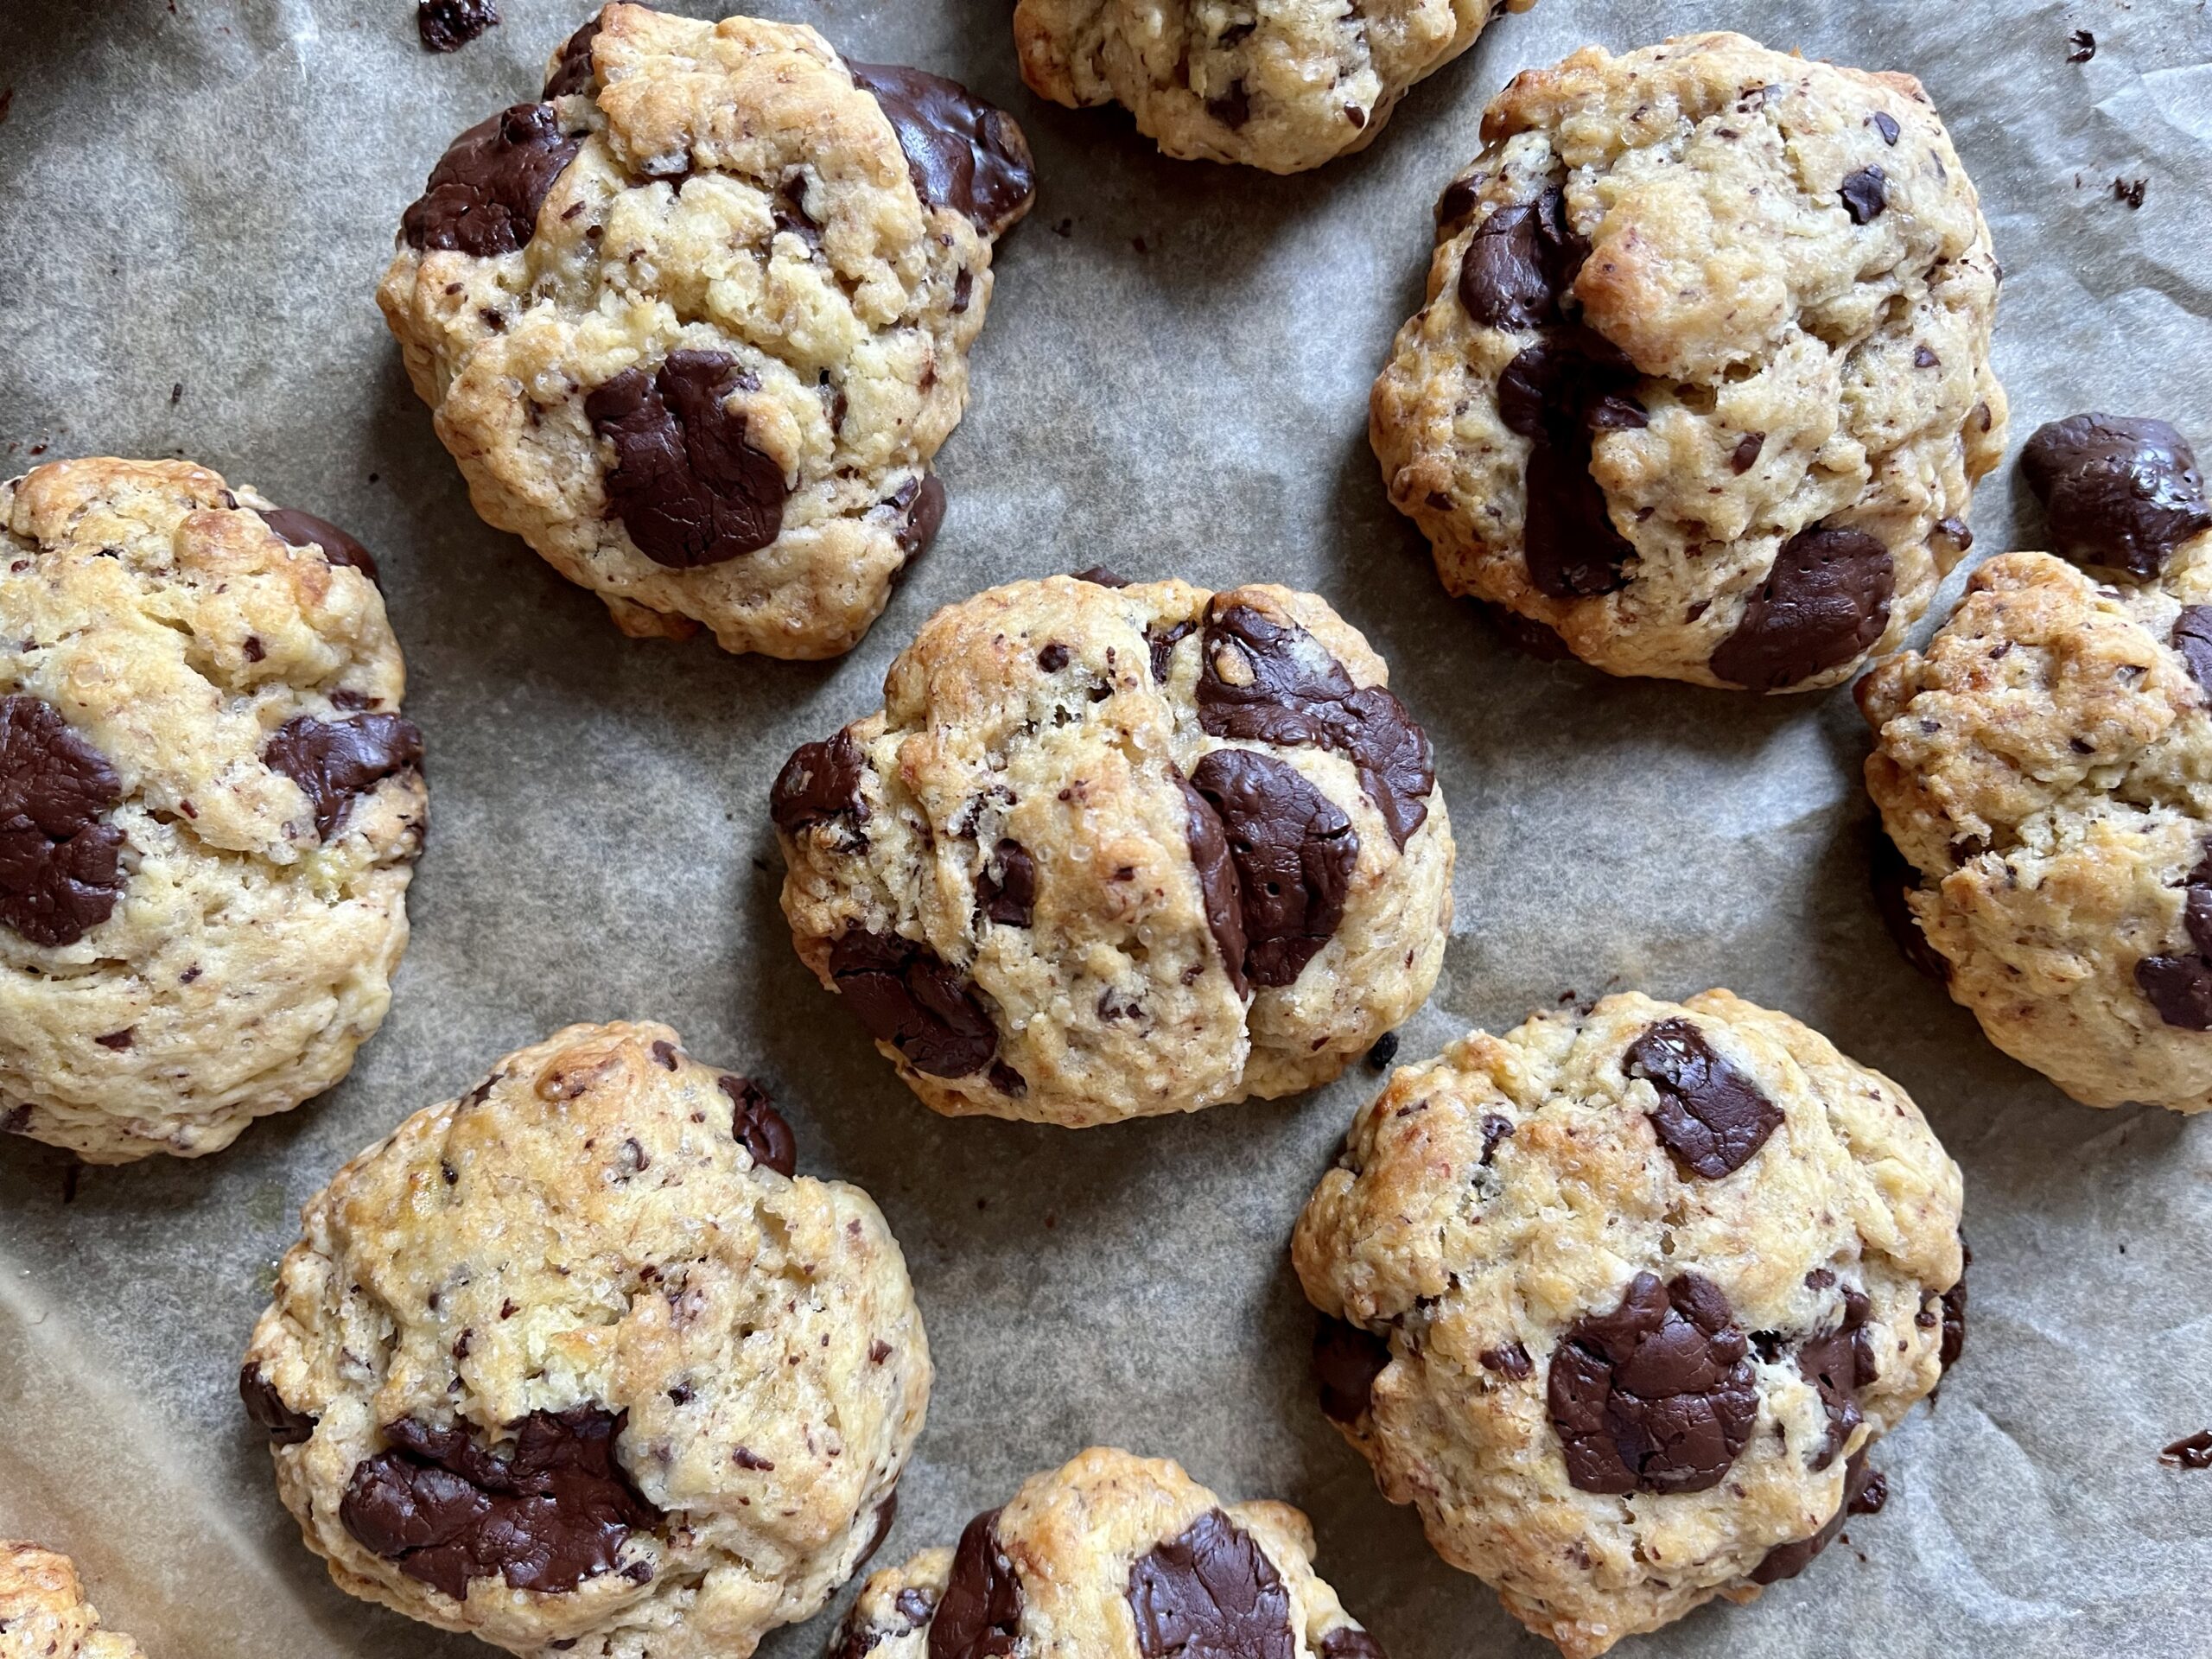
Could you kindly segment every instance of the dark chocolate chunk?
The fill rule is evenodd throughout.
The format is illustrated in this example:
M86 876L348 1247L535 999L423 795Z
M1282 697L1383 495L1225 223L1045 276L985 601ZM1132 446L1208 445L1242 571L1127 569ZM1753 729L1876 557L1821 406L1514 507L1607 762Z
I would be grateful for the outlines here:
M1711 1048L1695 1024L1672 1017L1650 1026L1630 1045L1622 1062L1624 1073L1651 1083L1659 1099L1649 1116L1655 1130L1685 1177L1721 1179L1747 1163L1783 1120L1783 1113L1751 1080Z
M1384 1650L1373 1637L1365 1631L1346 1624L1328 1631L1321 1638L1318 1651L1319 1659L1386 1659Z
M1732 471L1738 475L1745 474L1757 462L1763 450L1764 437L1764 433L1748 433L1740 438L1732 452L1730 462Z
M1349 758L1394 841L1401 849L1427 817L1426 799L1435 781L1429 738L1391 692L1381 687L1357 687L1341 664L1301 627L1273 620L1247 605L1223 607L1218 597L1209 605L1197 702L1201 728L1211 735L1280 745L1326 747ZM1222 664L1233 657L1246 671L1234 682L1223 677Z
M1966 1337L1968 1294L1965 1270L1971 1266L1972 1252L1967 1249L1963 1251L1964 1259L1961 1279L1941 1296L1942 1319L1942 1335L1939 1358L1941 1370L1946 1371L1961 1357Z
M1479 326L1520 332L1560 320L1560 298L1572 285L1589 252L1589 246L1567 226L1562 191L1554 187L1535 201L1500 208L1480 225L1462 257L1456 289L1463 307Z
M1907 901L1907 895L1920 887L1920 874L1878 825L1871 832L1870 878L1876 906L1890 935L1906 960L1916 970L1942 984L1948 982L1951 964L1928 938Z
M1515 1125L1502 1115L1486 1112L1479 1122L1484 1142L1478 1161L1480 1167L1488 1168L1492 1166L1498 1146L1515 1133Z
M1870 166L1853 172L1844 180L1839 194L1847 213L1854 224L1863 226L1880 216L1887 207L1886 175L1882 167Z
M1293 1630L1289 1593L1270 1560L1250 1535L1217 1508L1201 1516L1175 1538L1159 1545L1132 1564L1126 1595L1135 1620L1139 1652L1147 1659L1295 1659L1298 1643Z
M2182 956L2151 956L2139 960L2133 971L2137 984L2166 1025L2184 1030L2212 1031L2212 963L2197 954Z
M1435 205L1434 214L1438 240L1446 239L1464 226L1479 204L1478 181L1471 176L1455 180L1446 187Z
M1587 446L1562 448L1539 442L1531 451L1525 474L1526 514L1523 530L1524 556L1532 582L1539 591L1555 598L1590 596L1612 592L1624 584L1624 567L1635 556L1635 549L1612 524L1603 490L1589 473Z
M1191 783L1212 804L1225 830L1236 868L1245 939L1244 976L1254 987L1290 986L1340 925L1359 844L1350 819L1295 769L1270 756L1243 749L1221 749L1206 753L1192 773Z
M831 945L830 967L837 988L874 1039L892 1045L920 1072L943 1077L964 1077L983 1069L996 1054L998 1034L965 976L939 958L929 947L899 937L878 935L853 925Z
M2078 29L2069 32L2068 45L2069 48L2066 60L2073 65L2085 63L2093 60L2097 51L2097 42L2093 31Z
M1205 100L1205 110L1211 118L1233 130L1242 128L1250 118L1250 102L1248 90L1243 79L1233 80L1225 93Z
M271 1445L286 1446L303 1444L311 1438L319 1421L315 1415L293 1410L284 1401L257 1364L246 1364L238 1374L238 1392L249 1419L265 1432Z
M1872 122L1886 145L1894 148L1897 143L1902 132L1899 124L1885 111L1877 111L1872 116Z
M1379 1072L1389 1070L1402 1046L1399 1033L1393 1031L1384 1033L1370 1048L1365 1058L1367 1065L1372 1070Z
M1056 672L1065 667L1070 658L1069 648L1064 644L1052 641L1039 652L1037 659L1039 669L1047 673Z
M772 197L771 208L772 225L776 232L786 232L798 237L817 253L822 246L822 227L804 206L805 175L793 170L779 183Z
M602 28L601 13L596 13L570 35L564 44L558 59L544 86L542 97L549 100L560 96L591 92L595 86L592 48Z
M654 375L632 367L592 390L584 403L594 432L614 449L614 465L605 480L610 505L639 550L656 563L673 569L692 569L723 563L770 544L780 531L787 491L782 466L747 442L747 417L726 407L724 400L745 383L735 359L724 353L687 350L672 352Z
M1522 1381L1533 1375L1533 1363L1523 1344L1517 1339L1501 1347L1482 1351L1478 1356L1478 1361L1484 1369L1493 1370L1513 1381Z
M296 509L273 508L260 512L265 526L287 543L296 547L318 546L327 564L355 568L374 583L379 575L377 562L364 545L345 531L315 516Z
M1750 1575L1753 1582L1765 1586L1796 1576L1837 1537L1850 1516L1878 1514L1887 1501L1885 1477L1867 1468L1865 1450L1852 1455L1847 1465L1843 1499L1835 1514L1811 1537L1772 1548Z
M1560 1440L1570 1482L1578 1490L1616 1496L1638 1491L1665 1494L1705 1491L1720 1483L1748 1440L1760 1403L1747 1342L1720 1287L1691 1272L1665 1284L1649 1272L1637 1274L1612 1313L1585 1316L1568 1329L1551 1357L1548 1385L1548 1413Z
M1016 1070L1001 1060L994 1060L988 1073L988 1081L994 1089L1011 1098L1018 1099L1026 1096L1027 1081Z
M353 801L385 779L420 766L424 750L420 730L404 716L370 713L346 721L327 722L308 716L296 716L280 728L263 749L264 764L293 779L308 797L320 838L327 842L347 817Z
M1198 878L1210 931L1236 993L1242 997L1249 990L1244 967L1247 943L1237 870L1231 855L1224 827L1211 802L1179 772L1176 777L1185 803L1186 840Z
M1027 928L1033 923L1036 890L1036 874L1033 858L1018 841L1004 837L998 842L976 884L977 903L990 919L1003 925Z
M1844 1291L1845 1313L1838 1329L1808 1339L1799 1347L1798 1366L1801 1376L1817 1389L1828 1421L1822 1445L1809 1461L1815 1471L1829 1467L1865 1417L1857 1400L1857 1390L1878 1380L1878 1368L1866 1325L1870 1304L1863 1292L1848 1287Z
M2143 579L2158 575L2180 544L2212 526L2204 485L2190 446L2173 427L2162 421L2085 413L2043 426L2029 440L2020 458L2024 474L2050 520L2052 550L2077 563L2115 569Z
M794 836L811 825L842 817L855 824L867 819L868 810L861 793L866 760L848 730L842 729L828 741L803 745L785 761L771 790L771 817L777 829Z
M725 1073L717 1079L718 1086L733 1103L733 1136L745 1147L756 1166L769 1168L790 1179L796 1173L796 1139L786 1120L776 1110L766 1090L749 1077Z
M2192 1470L2212 1469L2212 1428L2185 1436L2164 1446L2159 1453L2159 1462L2176 1467Z
M1708 664L1716 676L1727 683L1764 691L1785 690L1857 657L1878 641L1886 626L1894 586L1894 564L1888 549L1876 537L1856 529L1816 526L1802 531L1783 545L1765 581L1753 591L1736 630L1713 651Z
M538 211L556 180L577 153L582 139L563 133L551 106L543 104L518 104L468 129L454 142L429 175L425 194L406 210L401 228L407 245L419 251L451 250L482 258L513 252L527 245L533 237Z
M124 882L118 861L124 833L103 817L121 801L122 781L111 766L45 702L25 695L0 696L0 920L35 946L72 945L111 915Z
M501 21L495 5L489 0L419 0L416 18L418 35L424 49L435 53L450 53L472 41Z
M1627 356L1597 332L1580 326L1549 330L1514 358L1501 374L1497 392L1500 416L1510 430L1531 439L1569 448L1586 437L1595 410L1606 406L1606 419L1615 426L1642 424L1633 400L1624 396L1637 383L1637 374Z
M1353 1423L1367 1414L1374 1382L1391 1361L1388 1341L1348 1322L1322 1316L1313 1344L1312 1362L1322 1409L1333 1421Z
M1168 676L1173 651L1179 641L1197 630L1196 621L1186 620L1165 629L1156 627L1147 629L1146 639L1149 652L1152 677L1155 683L1165 683Z
M1094 566L1084 571L1075 573L1072 579L1113 589L1122 589L1130 585L1128 579L1103 566Z
M930 548L940 529L947 507L947 493L942 480L933 473L925 473L901 486L888 502L899 521L895 535L906 564L910 564Z
M1002 1659L1013 1654L1023 1604L1022 1586L1013 1563L1001 1548L996 1531L997 1510L976 1516L966 1527L958 1543L945 1587L929 1630L927 1659Z
M1591 329L1579 327L1549 329L1511 361L1499 378L1500 416L1511 430L1535 441L1525 470L1524 555L1534 585L1551 597L1589 596L1618 589L1636 550L1613 526L1603 490L1590 473L1592 430L1643 425L1646 416L1630 391L1638 379L1632 365L1618 349Z
M894 129L918 194L925 203L961 213L987 236L996 237L1027 213L1036 195L1033 163L1025 137L1013 118L952 80L912 67L849 63L855 84L874 95Z
M499 1574L511 1588L542 1593L566 1592L615 1567L621 1547L632 1531L652 1529L660 1518L615 1460L615 1445L628 1416L586 1405L557 1414L540 1410L506 1426L515 1445L505 1457L477 1445L467 1429L402 1419L385 1426L390 1448L356 1465L340 1504L339 1519L362 1547L455 1599L466 1598L469 1580Z
M2212 606L2184 605L2177 618L2170 639L2173 648L2182 655L2191 678L2204 690L2212 694Z

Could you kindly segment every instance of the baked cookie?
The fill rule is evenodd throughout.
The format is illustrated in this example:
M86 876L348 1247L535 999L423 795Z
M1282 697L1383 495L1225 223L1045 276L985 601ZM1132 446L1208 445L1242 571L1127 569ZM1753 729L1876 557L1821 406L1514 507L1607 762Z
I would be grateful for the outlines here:
M1394 503L1428 535L1443 583L1555 631L1575 655L1607 671L1772 692L1838 684L1872 653L1895 648L1967 546L1970 488L2004 454L2006 404L1988 361L1999 275L1974 190L1918 82L1789 57L1736 35L1708 33L1612 58L1596 47L1515 79L1485 111L1481 156L1442 195L1425 308L1403 327L1371 397L1370 435Z
M66 1147L95 1164L219 1151L255 1117L289 1109L336 1084L383 1019L408 931L404 900L425 823L421 734L399 712L405 676L367 552L342 531L186 462L88 459L50 463L0 486L0 1128Z
M1424 1001L1437 978L1452 916L1452 839L1427 736L1387 688L1387 669L1361 636L1317 597L1262 585L1212 594L1178 581L1127 587L1098 572L999 587L937 613L887 673L884 709L794 753L774 784L771 809L789 868L781 899L801 958L846 1002L923 1102L945 1115L982 1114L1078 1127L1303 1090L1331 1078Z
M1501 1039L1477 1031L1428 1065L1400 1069L1363 1111L1296 1226L1292 1255L1307 1295L1326 1317L1315 1355L1324 1409L1371 1464L1386 1497L1418 1505L1430 1541L1447 1561L1491 1583L1516 1618L1577 1659L1672 1622L1719 1594L1739 1602L1805 1567L1853 1512L1878 1508L1884 1489L1866 1453L1937 1381L1965 1337L1960 1174L1904 1092L1794 1020L1713 989L1678 1005L1630 994L1531 1020Z
M979 1659L990 1655L1078 1655L1103 1659L1382 1659L1382 1647L1344 1612L1334 1591L1313 1571L1313 1538L1306 1516L1288 1504L1268 1501L1226 1505L1170 1459L1143 1459L1114 1448L1090 1448L1058 1469L1031 1477L1007 1504L970 1521L955 1549L927 1550L901 1567L874 1573L828 1646L830 1659Z
M1349 7L1340 0L1273 0L1263 5L1203 0L1019 0L1013 20L1024 79L1039 95L1074 109L1118 102L1133 111L1137 127L1171 156L1252 165L1279 175L1310 169L1370 143L1408 90L1470 48L1496 11L1527 10L1535 0L1371 0Z
M2137 1101L2192 1113L2212 1106L2212 537L2200 536L2177 551L2158 585L2106 587L2048 553L2009 552L1978 568L1958 608L1923 652L1882 663L1857 689L1860 707L1877 735L1866 779L1897 855L1877 863L1878 891L1902 940L1978 1019L1989 1039L2084 1103L2105 1108Z
M1034 193L1029 152L1014 120L949 80L911 68L846 63L810 28L734 17L708 24L619 3L605 7L554 56L540 102L515 105L460 136L407 213L378 297L417 389L487 522L518 534L563 575L597 593L626 633L681 638L704 624L726 650L811 659L850 650L883 607L894 578L936 534L946 499L929 465L963 412L969 350L989 305L993 240L1027 211Z
M0 1541L0 1659L144 1659L143 1651L129 1636L102 1629L99 1611L86 1600L73 1564L66 1557L29 1542Z
M810 1618L868 1556L891 1521L897 1482L922 1423L931 1370L901 1254L875 1205L855 1187L795 1175L791 1133L756 1084L691 1060L665 1026L575 1026L505 1058L466 1096L418 1113L349 1164L309 1204L240 1373L245 1409L270 1438L280 1494L340 1588L434 1625L467 1631L518 1655L583 1652L656 1659L744 1659L770 1629Z

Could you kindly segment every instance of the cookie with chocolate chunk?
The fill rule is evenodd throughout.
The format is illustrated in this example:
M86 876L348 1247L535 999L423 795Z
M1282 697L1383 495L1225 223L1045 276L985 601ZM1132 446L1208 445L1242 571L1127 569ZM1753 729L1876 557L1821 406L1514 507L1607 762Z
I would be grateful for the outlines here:
M386 1013L390 978L408 939L405 899L426 815L422 734L400 711L405 674L366 550L337 527L186 462L88 459L50 463L0 486L0 1127L105 1163L219 1151L257 1116L288 1110L340 1081Z
M702 1659L752 1652L766 1630L810 1618L880 1541L926 1405L931 1361L899 1249L874 1203L855 1187L799 1175L791 1130L756 1084L693 1059L665 1026L575 1026L510 1056L460 1098L418 1113L349 1164L308 1204L239 1376L246 1414L269 1435L280 1494L342 1590L521 1655L570 1650Z
M1771 51L1740 35L1710 33L1613 57L1596 47L1515 79L1485 112L1481 155L1441 195L1426 306L1403 327L1370 397L1370 436L1394 503L1428 536L1444 585L1543 626L1579 658L1607 671L1771 693L1832 687L1899 642L1968 545L1970 488L2004 454L2007 404L1989 364L1999 273L1975 192L1927 95L1910 75L1862 73Z
M1296 1225L1292 1257L1307 1295L1325 1317L1313 1356L1323 1409L1371 1465L1384 1496L1417 1507L1436 1551L1497 1588L1510 1612L1573 1659L1588 1659L1721 1595L1739 1602L1806 1568L1852 1514L1880 1507L1884 1488L1866 1454L1959 1357L1965 1307L1961 1175L1905 1092L1795 1020L1714 989L1675 1005L1631 994L1532 1019L1502 1038L1476 1031L1432 1063L1400 1069L1358 1118Z
M2158 555L2165 574L2157 582L2107 587L2049 553L2006 553L1976 569L1960 606L1926 647L1882 663L1857 691L1877 741L1864 775L1898 858L1888 865L1892 920L1995 1044L2089 1106L2152 1103L2185 1113L2212 1109L2212 784L2206 778L2212 730L2212 536L2201 533ZM2069 545L2148 550L2141 536L2094 533L2088 518L2053 509L2054 525L2070 524ZM2144 496L2125 488L2104 495L2139 531Z
M1027 212L1035 191L1029 151L1015 122L950 80L919 70L846 61L810 28L734 16L710 24L619 3L604 6L554 54L540 97L490 117L454 140L405 216L378 300L483 518L523 537L560 573L597 594L626 633L678 638L705 626L725 649L803 659L850 650L885 605L893 582L937 533L946 498L930 466L967 401L967 359L989 306L994 241Z
M1013 22L1025 79L1038 94L1073 108L1118 103L1131 110L1137 127L1171 156L1247 164L1281 175L1311 169L1371 143L1409 88L1468 49L1497 12L1527 10L1534 0L1371 0L1350 7L1337 0L1273 0L1264 7L1226 6L1191 0L1019 0Z
M1392 693L1382 659L1319 598L1266 585L1211 594L1179 582L1111 587L1096 573L997 588L938 613L887 676L885 709L795 753L774 784L770 807L789 868L781 899L800 955L933 1109L1082 1126L1306 1090L1334 1077L1421 1003L1435 982L1450 926L1453 842L1427 736Z
M87 1601L73 1563L67 1557L29 1542L0 1541L0 1659L144 1659L143 1650L130 1637L103 1628L98 1611Z
M1018 1654L1126 1655L1154 1659L1383 1659L1382 1646L1344 1611L1333 1589L1314 1573L1312 1526L1300 1510L1275 1501L1225 1504L1170 1459L1141 1459L1119 1449L1092 1447L1058 1469L1031 1477L1006 1505L974 1517L954 1548L938 1548L874 1574L829 1643L826 1659L969 1659Z

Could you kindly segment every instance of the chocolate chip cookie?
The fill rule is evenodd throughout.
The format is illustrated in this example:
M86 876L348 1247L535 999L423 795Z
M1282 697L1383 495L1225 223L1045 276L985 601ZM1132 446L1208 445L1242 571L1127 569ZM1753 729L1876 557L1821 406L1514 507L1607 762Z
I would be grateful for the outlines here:
M1276 1501L1225 1505L1172 1460L1139 1459L1118 1449L1090 1448L1059 1469L1031 1477L1006 1506L976 1516L954 1549L937 1548L873 1575L828 1646L829 1659L982 1659L985 1655L1134 1655L1135 1659L1382 1659L1382 1648L1343 1611L1335 1592L1314 1573L1313 1530L1302 1512Z
M0 1541L0 1659L144 1659L143 1650L128 1636L102 1628L99 1611L86 1600L73 1564L66 1557L32 1543Z
M1281 175L1309 169L1370 143L1407 91L1470 47L1496 11L1527 10L1533 0L1376 0L1349 7L1336 0L1274 0L1264 6L1212 3L1212 0L1019 0L1013 21L1025 79L1039 95L1074 108L1119 103L1133 111L1137 127L1171 156L1249 164Z
M405 896L424 830L422 734L399 711L405 676L367 551L341 530L187 462L90 459L50 463L0 486L0 1128L66 1147L98 1164L221 1150L256 1116L289 1109L338 1083L383 1020L407 931Z
M1975 1016L1992 1041L2084 1103L2108 1108L2136 1101L2191 1113L2212 1107L2212 535L2165 549L2164 534L2145 535L2147 496L2124 486L2103 498L2127 522L2054 506L2053 522L2075 550L2094 546L2113 567L2153 556L2166 570L2157 583L2107 587L2049 553L2010 552L1980 567L1956 611L1925 648L1884 662L1857 689L1861 708L1877 737L1865 774L1891 843L1877 866L1878 892L1901 939Z
M1034 194L1030 155L1014 120L947 79L915 69L847 62L810 28L734 17L707 24L619 3L606 6L556 54L538 101L515 105L456 138L406 215L378 300L481 514L601 598L625 632L675 638L706 626L726 650L810 659L849 651L883 607L894 577L931 543L945 511L945 492L929 467L965 407L968 355L988 308L993 241L1026 213Z
M1404 327L1371 396L1370 435L1394 503L1428 535L1445 587L1503 607L1604 671L1769 692L1831 687L1899 641L1967 547L1970 486L2003 455L2007 405L1988 361L1999 274L1974 188L1918 82L1789 57L1736 35L1712 33L1611 58L1596 47L1516 79L1486 111L1481 156L1441 196L1426 306Z
M1431 1064L1400 1069L1357 1121L1297 1224L1292 1255L1307 1295L1325 1316L1314 1353L1324 1410L1371 1464L1385 1496L1418 1506L1431 1543L1447 1561L1491 1583L1515 1617L1579 1659L1676 1619L1719 1594L1740 1602L1806 1567L1853 1513L1878 1508L1884 1488L1866 1452L1936 1385L1965 1338L1960 1174L1904 1092L1796 1020L1714 989L1678 1005L1625 994L1582 1011L1539 1014L1502 1038L1477 1031Z
M859 1189L798 1175L791 1132L757 1084L693 1060L665 1026L573 1027L505 1058L461 1098L418 1113L343 1169L308 1205L239 1376L245 1411L270 1440L280 1494L344 1591L522 1655L559 1650L696 1659L751 1653L766 1630L810 1618L870 1553L890 1522L897 1483L923 1419L931 1369L901 1255L879 1211Z
M1387 670L1361 636L1318 598L1267 585L1211 594L1177 581L1124 587L1096 572L1001 587L938 613L889 671L884 709L794 753L774 784L771 809L789 868L781 899L800 955L933 1109L1082 1126L1298 1091L1332 1078L1425 1000L1437 976L1452 916L1452 839L1427 736L1387 687Z

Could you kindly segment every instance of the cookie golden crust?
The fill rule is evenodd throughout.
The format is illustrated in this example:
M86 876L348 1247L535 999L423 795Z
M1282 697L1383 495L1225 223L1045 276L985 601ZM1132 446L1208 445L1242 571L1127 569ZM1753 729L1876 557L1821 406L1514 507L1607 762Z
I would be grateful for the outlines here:
M96 1164L219 1151L255 1117L290 1109L339 1083L386 1013L390 978L407 941L405 899L426 811L420 734L400 713L404 672L367 553L341 531L187 462L89 459L51 463L0 486L0 1128L70 1149Z
M2007 409L1988 352L2000 277L1974 187L1917 81L1788 57L1738 35L1712 33L1611 57L1596 47L1515 79L1485 112L1481 156L1443 194L1425 308L1403 327L1370 397L1370 435L1394 503L1428 535L1443 583L1554 631L1572 652L1604 671L1769 692L1831 687L1899 642L1967 546L1970 488L2004 454Z
M99 1611L86 1600L73 1564L66 1557L29 1542L0 1541L0 1659L144 1659L143 1650L129 1636L102 1629Z
M1308 1297L1327 1318L1315 1355L1325 1410L1369 1460L1387 1497L1416 1505L1438 1553L1495 1586L1514 1616L1578 1659L1672 1622L1718 1594L1739 1601L1801 1570L1833 1536L1847 1506L1878 1507L1880 1487L1864 1455L1936 1382L1964 1338L1960 1174L1904 1091L1796 1020L1715 989L1677 1005L1627 994L1580 1013L1541 1014L1502 1038L1478 1031L1428 1065L1401 1069L1355 1122L1338 1164L1319 1183L1295 1230L1293 1260Z
M937 1548L873 1575L829 1644L828 1659L922 1659L932 1653L1081 1654L1103 1659L1162 1659L1185 1653L1275 1655L1281 1659L1382 1659L1382 1649L1343 1609L1333 1589L1313 1573L1313 1537L1306 1516L1287 1503L1263 1502L1225 1505L1172 1460L1140 1459L1114 1448L1090 1448L1059 1469L1031 1477L1006 1506L975 1517L955 1548Z
M1024 78L1038 94L1073 108L1118 103L1133 111L1137 127L1173 157L1248 164L1280 175L1313 168L1370 143L1407 91L1471 47L1496 11L1527 10L1532 0L1377 0L1349 8L1339 0L1276 0L1259 8L1206 0L1141 4L1138 0L1019 0L1013 21Z
M2212 679L2212 537L2185 545L2159 584L2106 587L2047 553L2008 553L1978 568L1957 610L1922 653L1906 652L1878 666L1857 693L1878 745L1866 763L1866 782L1901 859L1891 868L1892 920L1996 1045L2089 1106L2141 1102L2191 1113L2212 1105L2212 794L2202 758L2212 750L2212 718L2201 675Z
M743 1659L769 1630L810 1617L867 1557L888 1522L896 1484L923 1421L931 1368L901 1255L876 1206L857 1188L796 1175L790 1131L753 1084L690 1059L665 1026L575 1026L503 1060L465 1097L419 1113L346 1166L308 1205L240 1375L246 1410L270 1433L280 1494L341 1589L521 1655L584 1650L666 1659Z
M481 516L523 537L563 575L598 594L626 633L680 637L704 625L727 650L810 659L850 650L884 606L893 577L935 535L945 496L928 468L967 402L967 356L989 307L993 240L1027 211L1034 191L1027 147L1012 119L934 75L844 61L812 29L734 17L708 24L619 3L606 7L554 57L541 103L518 105L457 139L408 213L378 300Z
M938 613L887 673L885 709L796 753L775 785L771 804L788 867L782 902L802 959L846 1001L914 1091L935 1110L1084 1126L1295 1092L1329 1080L1421 1003L1436 981L1452 915L1452 840L1427 737L1388 690L1382 661L1318 597L1262 585L1213 594L1176 581L1125 587L1099 572L997 588Z

